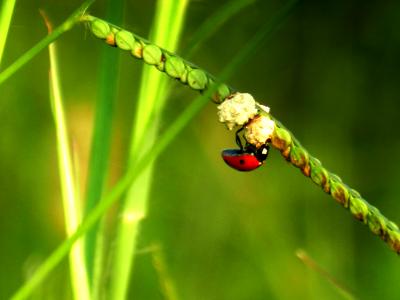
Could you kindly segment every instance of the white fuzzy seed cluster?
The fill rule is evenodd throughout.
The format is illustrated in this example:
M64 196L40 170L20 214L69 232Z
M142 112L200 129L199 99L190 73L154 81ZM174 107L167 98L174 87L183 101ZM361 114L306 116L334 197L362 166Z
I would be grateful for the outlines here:
M244 135L248 143L249 143L257 147L257 148L265 144L267 140L271 139L273 133L275 129L275 123L270 117L263 115L259 115L250 122L250 123L245 126L245 131Z
M246 93L234 93L222 103L218 107L218 111L219 121L226 124L227 128L231 130L236 126L240 126L245 124L257 114L258 112L254 98L250 94Z

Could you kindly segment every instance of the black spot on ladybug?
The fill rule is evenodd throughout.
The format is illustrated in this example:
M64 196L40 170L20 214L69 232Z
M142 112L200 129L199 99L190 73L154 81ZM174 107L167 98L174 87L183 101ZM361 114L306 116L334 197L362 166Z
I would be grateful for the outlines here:
M242 165L246 162L242 159L240 159L239 163Z

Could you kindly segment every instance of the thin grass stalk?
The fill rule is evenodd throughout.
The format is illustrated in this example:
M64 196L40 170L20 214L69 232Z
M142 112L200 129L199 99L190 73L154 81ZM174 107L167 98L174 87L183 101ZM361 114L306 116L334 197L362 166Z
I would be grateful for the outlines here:
M3 0L2 6L0 10L0 68L1 66L5 46L9 31L9 29L14 11L16 0Z
M151 252L152 263L157 273L158 278L162 294L165 300L178 300L178 298L174 283L168 271L167 266L166 259L164 255L163 250L160 244L156 243L153 247L153 249Z
M351 300L355 300L356 298L350 291L347 287L346 287L321 266L307 254L304 250L300 249L296 250L296 256L309 268L320 275L328 281L343 298L344 299Z
M65 223L67 235L71 236L79 226L81 218L80 211L80 203L77 190L75 186L76 181L74 174L74 167L72 161L66 121L64 111L58 66L56 45L53 43L49 45L50 69L50 97L52 110L55 123L57 140L58 163L59 167L62 195ZM83 240L79 240L75 244L70 253L70 275L74 299L79 300L85 300L90 298L90 293L86 269Z
M87 0L75 11L60 25L53 30L52 33L48 35L40 41L34 46L29 50L22 55L14 62L0 73L0 85L3 83L27 63L33 59L33 58L50 44L54 41L58 39L61 35L68 31L75 25L80 22L82 17L88 8L95 0Z
M114 103L117 97L119 76L119 53L107 48L103 48L100 57L96 107L90 156L89 160L88 175L85 206L85 216L89 213L101 198L103 193L108 171L109 154L111 146L111 137L114 107ZM100 226L96 225L93 229L89 231L85 237L86 259L88 267L89 279L92 287L93 299L96 299L100 289L102 288L101 284L104 249L103 237L105 226L102 220ZM107 3L106 13L109 19L118 24L122 22L123 14L123 0L109 0Z
M142 173L145 169L151 165L160 154L186 126L208 102L212 95L216 93L219 86L215 84L197 98L182 112L159 138L158 142L135 166L131 166L123 177L118 182L108 195L104 197L86 218L73 234L54 250L49 256L37 269L30 279L21 286L11 298L13 300L17 300L26 299L33 292L68 253L76 241L88 231L122 195ZM238 67L245 62L264 41L271 37L280 26L289 14L288 10L284 15L281 10L274 19L265 26L242 48L232 61L230 65L226 66L219 77L223 81L228 80ZM94 17L86 16L81 20L86 22ZM292 7L297 2L291 2Z
M197 30L192 34L190 39L188 40L187 45L182 52L186 59L190 59L196 51L201 43L202 42L212 35L218 30L231 18L242 10L247 6L254 3L257 0L232 0L217 10L201 24Z
M128 293L130 275L133 267L140 222L146 216L153 173L153 166L151 164L129 189L124 204L119 220L117 236L112 266L111 299L125 299ZM167 97L167 79L154 69L144 68L142 74L137 107L133 125L130 147L130 163L134 164L155 144L158 128L158 121ZM152 39L172 51L176 49L183 24L186 9L188 1L158 0L153 28Z

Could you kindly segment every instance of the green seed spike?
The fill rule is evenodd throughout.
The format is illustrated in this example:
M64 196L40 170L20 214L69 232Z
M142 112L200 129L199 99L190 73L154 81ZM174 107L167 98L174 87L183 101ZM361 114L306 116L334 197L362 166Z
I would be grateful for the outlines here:
M107 22L104 21L99 19L95 19L97 20L92 20L94 21L90 23L90 28L93 34L97 37L101 39L106 39L109 34L111 31L110 27Z
M149 44L150 45L145 45L143 49L143 59L147 64L152 65L157 65L161 63L162 61L162 54L161 50L157 46Z
M88 15L81 17L81 22L87 22L91 31L96 37L104 40L108 44L130 52L135 58L142 59L146 63L154 66L159 70L187 85L194 90L205 92L211 85L210 83L218 82L213 76L189 62L151 43L145 39L135 34L118 27L98 18ZM219 103L223 101L234 90L223 84L219 83L218 89L211 97L212 101Z
M312 181L335 199L339 204L348 209L355 218L367 225L372 232L377 235L389 245L391 249L400 255L400 231L397 225L382 215L379 210L371 205L361 197L359 193L349 187L336 175L326 170L318 159L308 154L308 152L296 139L278 120L274 119L276 125L272 139L272 145L279 150L285 159L293 165L301 170L306 177L310 177ZM145 63L152 65L169 76L197 91L204 92L217 81L213 76L191 63L151 43L143 38L104 21L89 15L81 17L81 22L87 22L93 34L97 37L105 40L107 44L118 47L123 50L129 51L136 58L143 59ZM216 103L222 103L226 97L236 91L225 84L219 83L219 87L215 93L211 96L211 100Z
M191 88L195 90L203 90L205 89L207 85L208 79L206 75L202 70L198 69L192 69L188 74L188 83Z
M135 42L135 40L132 34L130 32L123 30L117 32L115 38L117 47L123 50L129 50L133 49L133 46Z
M310 177L312 181L323 189L327 193L331 195L339 204L348 209L355 218L367 225L374 234L377 235L389 245L391 249L400 255L400 232L397 225L390 221L384 216L380 212L377 208L371 205L361 197L359 193L346 185L342 181L338 176L327 171L317 159L309 155L307 151L299 144L292 134L277 121L276 122L277 126L272 137L272 145L279 150L284 157L292 164L300 169L305 176Z
M177 79L182 78L185 72L185 67L184 63L180 58L173 56L166 56L165 67L165 71L169 76Z

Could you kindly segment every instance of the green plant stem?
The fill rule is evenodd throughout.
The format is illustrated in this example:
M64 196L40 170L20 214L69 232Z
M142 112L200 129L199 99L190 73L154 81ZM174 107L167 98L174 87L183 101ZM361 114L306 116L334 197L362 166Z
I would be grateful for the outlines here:
M39 52L47 47L51 43L60 37L64 33L71 29L74 25L78 23L88 7L95 1L93 0L87 0L69 17L59 26L54 29L51 34L48 35L39 42L33 47L22 55L13 63L5 69L0 73L0 85L13 75L17 71L36 56Z
M73 234L58 247L37 269L30 279L21 286L11 298L14 300L26 299L34 290L50 273L62 260L68 253L76 241L90 229L119 198L147 167L152 164L160 154L197 114L207 103L209 98L214 94L218 86L214 85L202 95L198 96L175 120L161 136L153 148L140 160L136 166L129 168L127 172L118 182L109 194L101 200L97 206L87 216ZM281 12L268 25L263 27L253 38L249 43L245 45L221 74L221 81L228 80L237 68L247 60L250 56L260 45L264 41L271 37L274 32L280 27L288 15ZM297 2L290 2L293 6Z
M3 4L0 10L0 67L2 60L5 46L9 31L9 29L15 6L16 0L3 0Z
M120 216L115 246L115 254L113 258L111 281L111 299L126 299L128 292L130 274L134 264L137 240L140 228L140 222L147 214L147 208L149 200L153 174L153 165L150 165L143 173L130 187L127 193ZM163 109L168 94L167 87L168 79L153 69L145 67L143 70L136 111L132 131L130 146L130 164L134 164L156 143L160 113ZM176 50L183 23L188 0L174 1L170 0L158 0L151 38L159 44L173 51Z
M108 172L109 155L111 144L111 136L113 119L114 103L117 97L117 93L119 77L119 54L108 48L103 48L101 52L100 58L96 106L93 132L88 171L88 177L86 195L85 216L95 207L102 196ZM102 289L101 280L103 262L104 248L103 237L105 224L97 225L85 235L86 258L90 282L92 286L92 298L96 299L100 293L100 289ZM108 0L106 10L109 18L118 24L122 22L123 16L123 1Z
M345 299L350 300L354 300L356 299L354 295L350 292L348 288L346 287L335 278L327 271L324 269L314 260L303 250L302 249L298 249L297 251L296 249L296 256L308 267L319 274L334 286L337 292Z
M127 189L141 174L147 168L151 165L158 156L201 109L207 104L210 93L197 97L175 121L170 126L160 138L158 143L134 166L130 168L127 172L118 182L109 194L101 200L97 206L91 211L72 235L66 240L46 259L44 263L40 265L32 276L11 298L14 300L26 299L33 291L49 274L61 261L69 252L77 240L87 232L122 195ZM134 217L141 217L139 216L131 216Z
M338 203L349 210L353 217L367 225L372 232L377 235L390 246L391 249L400 255L400 231L397 225L382 215L378 209L367 202L359 193L342 182L339 176L330 172L322 166L321 162L316 158L310 155L306 149L301 145L291 132L284 127L279 121L275 119L276 127L272 139L272 145L281 152L284 158L294 166L300 169L302 173L335 199Z
M158 278L163 296L165 300L178 300L178 298L174 283L168 271L168 270L162 247L158 242L153 246L153 250L150 252L152 259L152 263L157 273Z
M67 129L67 124L65 119L59 75L57 57L56 45L53 43L49 45L50 67L50 96L52 109L55 123L57 140L58 160L60 176L64 213L67 235L69 236L74 233L80 222L79 196L75 186L76 182L74 174ZM84 252L83 241L79 239L70 252L70 273L74 298L80 300L85 300L90 298L90 292L87 277L86 266L84 256Z

